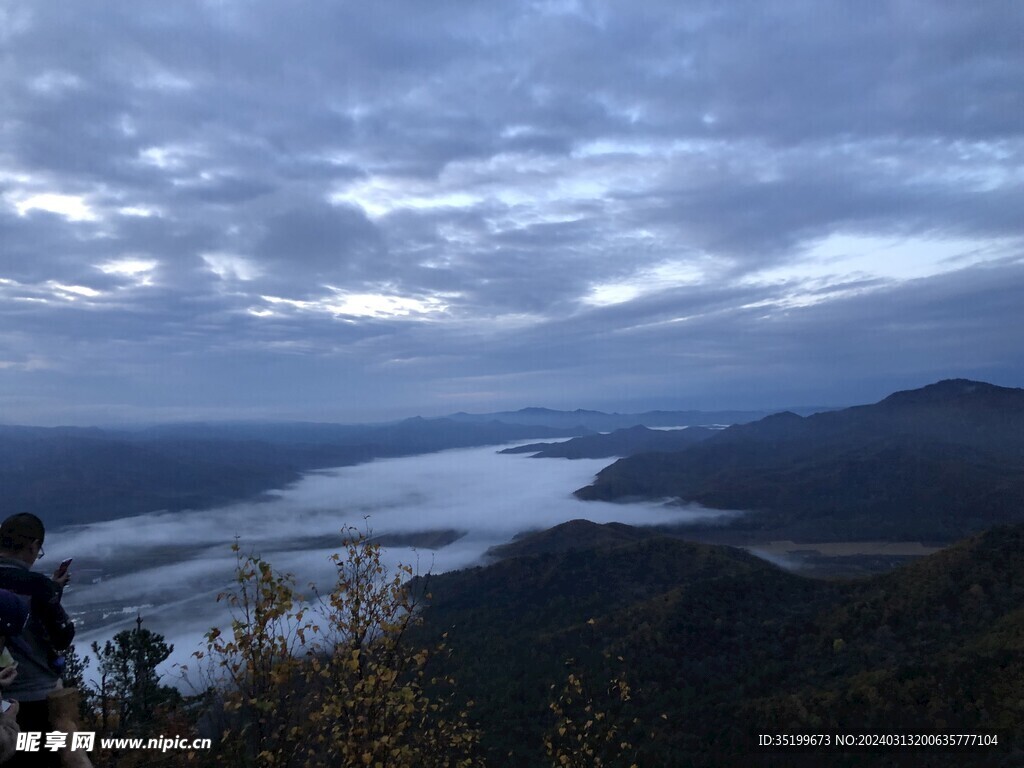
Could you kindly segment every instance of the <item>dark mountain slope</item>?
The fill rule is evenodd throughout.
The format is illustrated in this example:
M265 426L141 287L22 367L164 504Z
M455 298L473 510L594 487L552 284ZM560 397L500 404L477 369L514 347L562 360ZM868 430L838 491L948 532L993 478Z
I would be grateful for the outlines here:
M844 600L819 615L815 622L820 643L817 663L801 676L798 691L776 692L750 704L750 716L765 721L768 727L792 727L794 720L804 728L849 730L852 722L866 731L908 733L981 733L998 735L1001 748L975 751L975 765L1019 765L1024 734L1020 717L1024 691L1024 543L1024 526L996 528L889 574L846 586ZM952 759L920 764L958 764ZM828 639L832 638L832 654L827 653Z
M885 437L910 436L924 440L966 446L1005 455L1024 456L1024 389L1001 387L981 382L957 379L943 381L915 390L897 392L874 404L819 413L803 418L792 413L776 414L760 421L733 426L716 436L716 443L754 442L771 444L788 450L803 451L830 445L858 443Z
M0 502L0 516L23 511L39 514L51 526L82 523L150 511L210 507L251 496L295 481L305 467L352 463L372 457L362 448L340 447L330 450L312 450L306 447L286 448L255 442L162 440L147 442L124 441L113 437L55 435L18 440L0 438L0 485L4 490Z
M489 550L488 555L496 559L562 552L574 549L584 549L619 546L662 535L653 529L634 527L619 523L598 524L585 520L573 520L543 531L522 535L510 543L494 547Z
M89 429L0 427L0 518L15 512L32 512L44 518L49 526L84 523L159 510L203 509L251 497L296 481L305 471L354 464L375 458L401 456L453 448L495 444L534 437L551 437L580 434L580 430L499 424L466 424L437 420L412 419L395 424L371 427L335 425L272 424L180 425L130 432Z
M838 540L862 537L919 538L949 541L991 525L1024 519L1024 390L957 380L891 396L877 404L802 417L789 413L777 414L757 422L731 427L684 451L624 458L601 472L593 485L576 491L580 498L610 500L631 497L677 497L712 507L755 510L735 523L736 527L767 535Z
M581 674L598 690L625 668L631 683L641 684L655 702L673 703L668 716L728 724L738 702L700 697L685 679L699 669L702 676L723 678L715 685L746 687L745 678L760 679L758 649L779 630L777 605L792 600L805 607L815 600L823 585L793 576L741 551L658 538L625 545L512 558L488 567L443 574L430 579L431 602L425 613L428 637L447 632L447 643L454 650L450 668L464 697L475 700L474 712L487 733L486 744L496 765L544 765L541 735L551 718L547 708L552 685L560 686L570 672ZM669 765L659 748L640 765ZM777 665L761 670L774 678Z
M494 420L465 423L449 419L427 419L415 417L392 423L371 425L352 425L306 422L263 423L259 422L220 423L191 423L162 425L135 432L115 433L118 437L148 442L165 439L243 442L253 442L289 446L375 446L380 455L400 455L453 448L492 444L541 436L566 437L589 434L587 429L578 427L567 428L505 423Z
M639 751L630 757L641 765L791 765L801 755L815 765L1014 765L1024 733L1019 711L1024 695L1024 526L994 530L885 576L847 583L815 581L785 573L740 551L661 538L508 559L489 567L432 577L433 600L424 613L428 637L447 632L452 655L443 671L455 675L462 696L473 700L493 758L501 765L542 765L541 735L552 722L545 704L570 672L583 679L599 710L616 713L623 723L640 720L626 735ZM998 735L999 746L966 750L886 748L846 753L835 748L771 752L756 745L761 733L973 733ZM606 693L608 680L625 675L634 693L626 705Z

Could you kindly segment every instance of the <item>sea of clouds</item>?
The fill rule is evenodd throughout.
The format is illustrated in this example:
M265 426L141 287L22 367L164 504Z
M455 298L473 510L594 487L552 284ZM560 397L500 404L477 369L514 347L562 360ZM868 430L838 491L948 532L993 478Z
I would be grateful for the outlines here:
M165 636L175 647L171 663L187 662L209 628L229 623L226 605L215 597L229 587L236 562L231 543L237 539L243 551L258 553L279 569L293 574L301 587L314 583L326 590L337 572L329 557L340 550L341 530L351 525L377 536L455 530L465 535L436 550L386 546L383 555L390 567L408 563L419 573L448 571L482 563L489 548L509 541L520 532L544 529L578 517L601 523L617 521L635 525L680 524L731 513L654 502L623 504L578 501L572 494L612 460L533 459L525 455L502 455L492 446L376 461L360 465L310 473L292 486L273 492L268 499L209 510L148 514L55 531L47 538L47 562L74 556L73 581L63 601L79 625L78 647L84 650L92 640L106 640L119 630L133 625L137 615L143 615L144 626Z

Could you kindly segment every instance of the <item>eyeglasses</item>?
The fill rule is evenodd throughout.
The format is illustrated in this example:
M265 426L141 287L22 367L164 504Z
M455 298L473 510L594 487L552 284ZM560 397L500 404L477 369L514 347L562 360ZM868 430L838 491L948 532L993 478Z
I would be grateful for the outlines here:
M45 555L42 543L40 543L39 550L37 555L37 559L39 559L43 557Z

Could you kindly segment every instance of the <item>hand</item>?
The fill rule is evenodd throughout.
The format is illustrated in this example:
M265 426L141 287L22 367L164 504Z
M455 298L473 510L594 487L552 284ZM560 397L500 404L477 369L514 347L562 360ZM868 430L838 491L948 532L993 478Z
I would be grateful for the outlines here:
M0 718L10 718L11 721L16 721L16 719L20 706L18 701L11 700L10 702L11 706L4 712L0 714Z
M18 674L17 669L17 663L14 663L0 670L0 687L7 687L15 680Z
M59 587L63 588L70 580L70 571L67 570L62 573L56 570L51 578Z

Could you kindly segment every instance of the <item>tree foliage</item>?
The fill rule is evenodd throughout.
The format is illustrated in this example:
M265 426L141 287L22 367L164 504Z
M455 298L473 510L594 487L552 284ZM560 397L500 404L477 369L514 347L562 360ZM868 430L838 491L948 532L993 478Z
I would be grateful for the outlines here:
M577 672L569 674L559 695L551 700L549 707L555 718L553 726L544 739L545 752L555 768L603 768L622 767L637 768L636 752L627 729L639 722L624 715L622 709L631 701L631 689L624 676L613 678L603 691L593 691ZM552 685L551 690L553 695L556 687Z
M414 579L410 566L389 569L382 560L380 547L359 531L347 529L341 553L333 557L337 577L328 592L301 594L291 575L277 571L268 561L235 545L236 567L233 586L217 598L229 606L230 624L208 631L204 649L193 654L200 663L187 673L204 672L204 695L187 699L168 695L154 669L172 650L161 636L138 627L93 648L100 677L92 695L92 725L106 735L129 732L135 735L218 736L213 750L183 750L157 755L140 750L102 753L103 763L113 768L135 768L141 765L205 768L317 768L324 766L471 768L483 765L480 732L468 722L470 709L479 716L475 702L454 684L467 659L455 657L447 647L448 633L424 632L419 600L429 599L426 579ZM633 766L648 735L638 730L631 690L622 670L596 672L581 661L560 692L552 685L549 712L520 713L539 721L554 719L545 740L537 733L528 750L539 763L555 766ZM488 655L497 681L509 677L512 660L497 648ZM504 700L502 717L488 721L489 730L516 730L507 719L516 705L515 693ZM559 675L544 676L542 664L536 671L546 680L539 691L542 698ZM532 641L522 644L522 653L536 657L537 645ZM583 681L612 679L597 687ZM495 620L496 632L511 631Z
M238 559L234 589L220 597L229 604L233 617L228 632L215 628L207 634L206 650L195 655L208 661L224 683L225 726L217 760L219 765L251 765L279 768L346 765L440 767L473 766L477 735L468 723L468 711L451 709L446 698L425 694L425 683L438 683L428 677L430 655L445 652L443 645L432 649L414 648L408 641L408 629L419 621L416 604L405 584L413 573L407 565L390 572L382 561L380 547L358 531L349 528L342 553L333 557L338 577L329 594L313 594L308 602L296 590L292 576L278 572L259 556L235 550Z
M136 628L119 632L101 647L96 641L92 643L91 648L97 662L99 685L93 693L99 704L101 725L104 730L112 729L119 733L130 731L151 722L156 708L178 696L174 688L162 685L156 668L172 654L173 646L166 643L163 636L142 627L142 618L138 617Z

